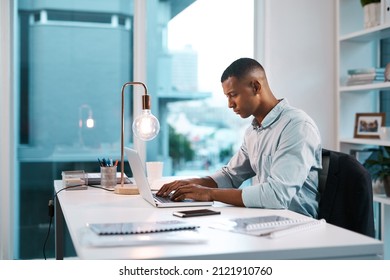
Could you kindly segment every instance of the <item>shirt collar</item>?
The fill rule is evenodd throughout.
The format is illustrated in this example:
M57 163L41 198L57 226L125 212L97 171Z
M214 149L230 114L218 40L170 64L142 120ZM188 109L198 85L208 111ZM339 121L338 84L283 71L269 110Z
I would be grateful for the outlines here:
M261 124L258 123L255 117L252 121L253 130L254 129L264 129L268 127L277 120L283 111L288 105L288 101L285 99L281 99L275 107L266 115Z

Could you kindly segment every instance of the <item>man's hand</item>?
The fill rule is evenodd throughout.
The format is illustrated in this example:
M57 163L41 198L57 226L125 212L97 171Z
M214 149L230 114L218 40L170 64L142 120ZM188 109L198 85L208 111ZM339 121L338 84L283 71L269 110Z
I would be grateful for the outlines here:
M174 201L181 201L186 199L190 199L198 201L213 201L212 194L213 189L199 185L191 183L190 184L182 185L177 188L173 193L170 198Z
M186 199L191 199L201 201L211 201L210 192L206 192L211 188L199 185L200 182L198 178L190 179L177 180L170 183L164 184L156 194L163 197L167 197L171 195L171 200L178 201Z
M167 197L171 195L171 199L175 201L180 201L186 199L191 199L199 201L218 201L237 206L244 206L241 195L242 190L238 189L218 189L216 182L209 177L204 177L202 178L197 178L173 181L173 182L163 185L160 190L156 193L158 196Z

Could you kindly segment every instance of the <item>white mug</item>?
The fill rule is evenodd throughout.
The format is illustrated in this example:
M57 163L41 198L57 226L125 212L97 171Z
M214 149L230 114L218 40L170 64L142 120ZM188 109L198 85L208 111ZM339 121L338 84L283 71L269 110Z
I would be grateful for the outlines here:
M151 162L146 162L146 165L147 175L149 183L151 183L156 180L158 180L162 178L163 170L163 162L157 161L149 161Z

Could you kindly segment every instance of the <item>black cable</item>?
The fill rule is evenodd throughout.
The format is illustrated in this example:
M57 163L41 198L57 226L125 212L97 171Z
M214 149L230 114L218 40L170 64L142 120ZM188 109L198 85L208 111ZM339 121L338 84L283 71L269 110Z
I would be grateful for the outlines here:
M43 254L45 261L46 259L46 253L45 253L47 241L49 237L50 233L51 226L53 218L51 217L50 216L49 223L49 227L46 238L45 239L43 249Z
M57 197L58 193L66 189L78 187L80 186L70 186L61 189L56 192L51 200L49 200L48 205L49 222L49 226L48 231L46 237L44 241L43 250L43 254L45 261L46 259L46 252L45 254L46 249L46 245L50 235L52 221L54 216L54 202ZM105 188L97 185L88 185L89 187L96 188L112 192L115 190Z

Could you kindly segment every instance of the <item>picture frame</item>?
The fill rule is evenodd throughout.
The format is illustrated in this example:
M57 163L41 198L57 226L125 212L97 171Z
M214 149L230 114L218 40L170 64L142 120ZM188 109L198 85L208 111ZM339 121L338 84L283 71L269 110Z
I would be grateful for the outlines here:
M362 138L379 139L380 137L380 128L385 125L385 113L380 112L382 113L356 113L355 122L354 134L354 138Z

